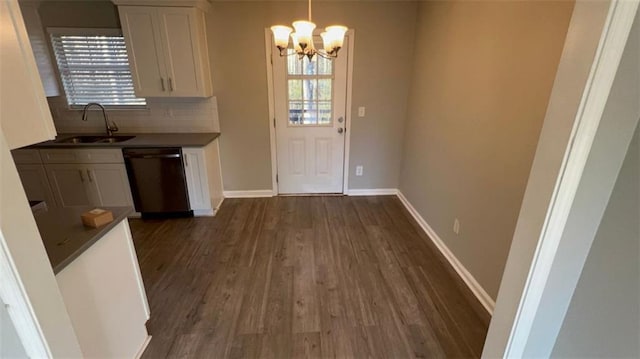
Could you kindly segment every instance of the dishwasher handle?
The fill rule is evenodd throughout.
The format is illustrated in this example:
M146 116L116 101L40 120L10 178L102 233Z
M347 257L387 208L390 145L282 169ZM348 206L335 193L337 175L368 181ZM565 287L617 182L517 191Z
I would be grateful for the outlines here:
M125 154L124 157L127 158L141 158L145 159L160 158L180 158L182 154L177 153L175 154L168 154L148 155L135 155Z

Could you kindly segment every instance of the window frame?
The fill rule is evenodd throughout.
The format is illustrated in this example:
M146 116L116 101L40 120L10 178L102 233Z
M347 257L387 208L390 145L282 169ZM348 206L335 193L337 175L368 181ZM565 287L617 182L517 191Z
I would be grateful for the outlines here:
M331 64L331 74L306 74L302 73L298 74L289 74L289 65L288 63L290 59L295 59L295 61L309 61L305 58L303 59L299 59L291 43L287 49L287 58L284 62L285 69L284 72L286 88L287 104L287 111L289 115L289 119L287 122L287 127L307 128L320 127L333 127L335 119L334 117L335 113L334 104L335 90L334 86L335 76L335 65L332 60L328 60ZM291 99L289 98L290 90L290 80L331 80L331 96L330 100L319 100L319 96L309 102L315 102L317 106L321 103L330 103L331 107L331 112L330 121L327 123L319 123L319 110L316 108L317 123L292 123L290 118L291 110ZM315 48L322 48L321 38L316 35L313 36ZM306 102L303 95L301 102L304 110L304 103ZM320 55L314 55L318 57L315 61L320 61Z
M62 90L60 96L65 98L66 107L70 110L82 110L87 105L70 104L67 95L59 65L54 48L53 40L52 36L59 36L63 35L70 36L123 36L123 31L119 28L87 28L65 27L47 27L46 30L48 38L48 44L52 59L55 64L55 72L59 86ZM113 110L149 110L149 103L146 97L135 97L145 99L145 105L115 105L107 104L103 105L106 109ZM128 56L127 52L127 60L129 61ZM93 108L89 110L96 110Z

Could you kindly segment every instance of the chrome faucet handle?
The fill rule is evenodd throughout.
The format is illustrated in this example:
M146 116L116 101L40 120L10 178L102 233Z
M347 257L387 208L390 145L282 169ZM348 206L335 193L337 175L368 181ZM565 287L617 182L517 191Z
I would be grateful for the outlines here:
M115 121L110 121L111 123L108 128L110 137L114 132L120 131Z

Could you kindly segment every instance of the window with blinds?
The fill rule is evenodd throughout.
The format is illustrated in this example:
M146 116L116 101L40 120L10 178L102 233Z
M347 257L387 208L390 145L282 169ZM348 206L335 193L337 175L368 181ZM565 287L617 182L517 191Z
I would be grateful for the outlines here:
M87 29L85 35L81 29L49 29L54 52L63 86L69 106L83 106L91 102L96 102L106 106L146 106L145 98L139 98L135 96L124 38L118 31L106 30Z

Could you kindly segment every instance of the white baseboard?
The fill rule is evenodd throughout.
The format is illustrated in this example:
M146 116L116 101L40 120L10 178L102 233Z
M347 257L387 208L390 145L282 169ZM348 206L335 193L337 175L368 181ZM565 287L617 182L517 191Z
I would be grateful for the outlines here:
M196 217L211 217L215 215L215 211L212 209L195 209L197 210L193 210L193 215Z
M135 356L136 359L141 358L141 357L149 344L152 338L152 336L150 335L148 335L144 342L143 342L141 347L138 352Z
M386 195L398 195L398 189L392 188L376 188L374 189L348 189L345 194L352 196L365 196Z
M214 199L213 204L214 202L213 208L214 216L216 215L223 203L225 198L223 195L222 197L221 197Z
M397 191L397 196L406 208L450 264L465 283L477 298L490 315L492 315L495 307L495 302L484 289L464 266L455 256L443 241L422 217L402 193L401 191Z
M273 197L274 195L273 191L270 189L268 190L259 190L237 191L224 191L223 193L225 198L250 198L269 197Z

